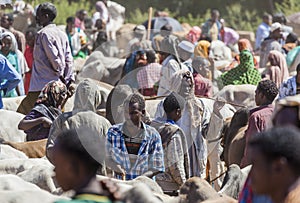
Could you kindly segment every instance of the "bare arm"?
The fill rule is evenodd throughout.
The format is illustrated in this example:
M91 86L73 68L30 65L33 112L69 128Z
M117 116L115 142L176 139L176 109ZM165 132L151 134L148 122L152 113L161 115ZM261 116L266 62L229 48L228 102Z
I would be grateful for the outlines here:
M51 128L50 127L52 123L53 122L49 119L45 117L39 117L41 118L31 119L33 120L28 120L22 119L19 124L18 127L18 129L23 130L28 130L40 124L43 124L43 127L47 128Z

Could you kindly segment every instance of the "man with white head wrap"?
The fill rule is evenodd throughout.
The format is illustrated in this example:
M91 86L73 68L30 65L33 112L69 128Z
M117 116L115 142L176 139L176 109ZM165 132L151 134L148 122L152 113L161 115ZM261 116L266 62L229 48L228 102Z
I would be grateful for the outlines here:
M191 72L183 70L178 70L180 71L175 72L170 82L171 90L177 93L185 99L185 103L182 112L182 117L176 122L179 127L183 130L185 135L186 135L188 147L190 163L190 176L197 176L203 178L207 177L206 176L207 150L206 135L208 124L210 117L210 113L206 107L205 109L203 102L196 97L194 93L194 81ZM159 117L163 118L163 115L159 115L163 112L162 108L162 104L159 104L157 110L155 117L157 118Z

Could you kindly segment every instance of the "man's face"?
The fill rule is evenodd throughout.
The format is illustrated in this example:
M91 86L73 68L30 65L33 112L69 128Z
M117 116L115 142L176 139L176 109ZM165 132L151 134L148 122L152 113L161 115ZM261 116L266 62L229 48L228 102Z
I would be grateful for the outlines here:
M219 19L219 13L215 12L213 14L212 12L211 19L214 23L215 22Z
M41 26L45 26L49 21L48 17L47 16L49 15L42 13L40 9L38 9L36 15L36 23Z
M8 19L8 16L5 16L5 15L1 17L1 26L6 29L9 29L10 25L10 23Z
M273 33L272 33L275 39L279 39L282 38L282 31L280 28L275 30L274 29Z
M143 112L143 111L139 109L139 105L138 103L135 103L131 104L125 104L125 112L124 110L125 120L127 121L131 121L132 124L136 126L139 126L142 120Z
M262 104L262 99L263 95L257 88L255 91L255 102L257 106L263 105Z
M270 164L262 152L256 148L251 148L250 146L249 150L250 154L250 158L252 165L251 171L250 171L249 175L251 180L251 184L254 192L258 194L270 194L273 185L272 184L272 173Z
M194 86L192 76L193 75L189 72L188 72L183 76L182 81L179 92L178 91L179 95L180 95L184 97L191 95L191 94L193 91Z

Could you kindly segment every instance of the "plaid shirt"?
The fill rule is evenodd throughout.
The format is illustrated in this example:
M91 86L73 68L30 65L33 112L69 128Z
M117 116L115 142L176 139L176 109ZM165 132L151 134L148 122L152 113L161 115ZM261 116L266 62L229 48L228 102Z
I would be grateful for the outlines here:
M109 130L107 136L106 148L107 152L116 163L120 165L126 172L126 180L130 180L135 178L139 176L152 169L159 171L164 172L164 160L162 144L160 136L158 132L154 128L147 125L143 123L144 138L142 142L139 150L137 159L134 165L132 167L131 165L123 134L123 127L124 123L123 123L112 126ZM119 179L121 177L116 177Z
M137 80L139 85L139 89L152 88L154 87L155 83L157 83L160 79L161 65L157 63L151 63L141 68L141 69L137 74Z

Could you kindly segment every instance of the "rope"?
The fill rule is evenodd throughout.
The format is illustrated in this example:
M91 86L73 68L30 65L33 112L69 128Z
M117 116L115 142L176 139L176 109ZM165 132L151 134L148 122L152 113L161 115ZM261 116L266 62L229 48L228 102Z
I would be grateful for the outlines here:
M145 97L145 100L154 100L164 98L168 96L163 95L165 96L157 96L149 97ZM247 106L242 105L230 102L226 102L228 101L224 102L225 104L229 104L233 106L241 107L242 108L246 108ZM216 101L217 99L212 98L199 95L194 95L199 98L204 98Z

